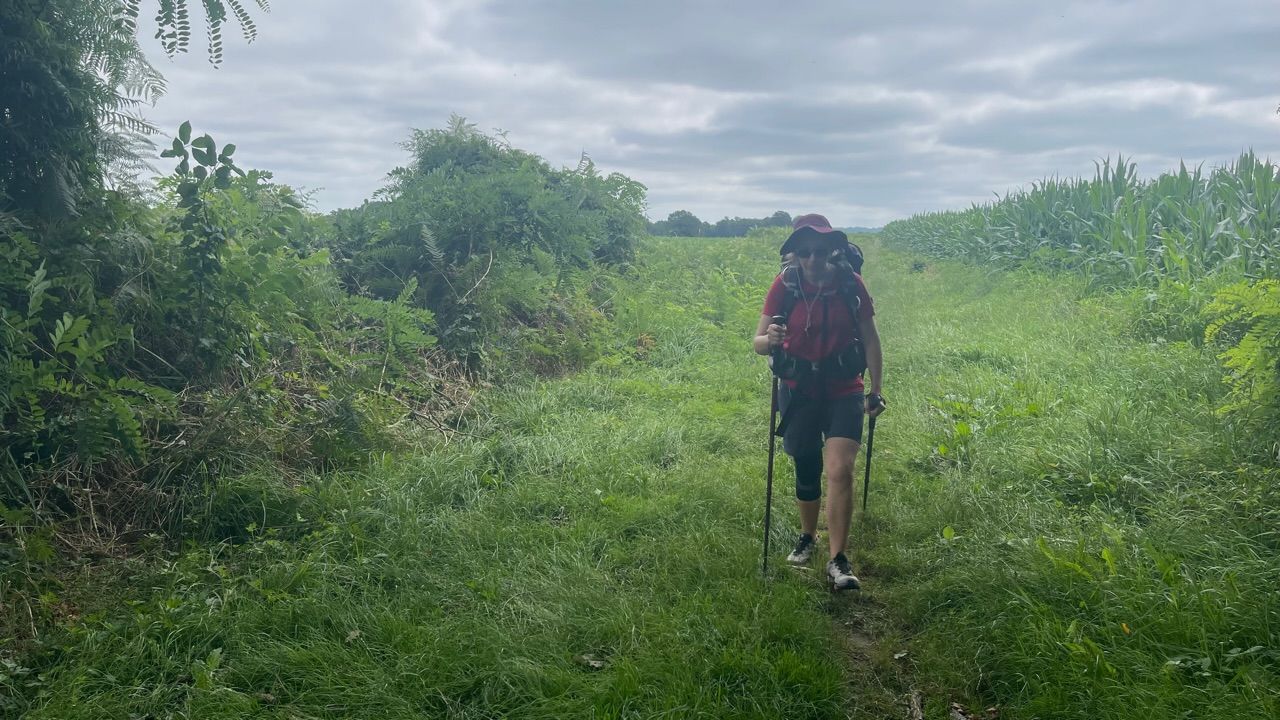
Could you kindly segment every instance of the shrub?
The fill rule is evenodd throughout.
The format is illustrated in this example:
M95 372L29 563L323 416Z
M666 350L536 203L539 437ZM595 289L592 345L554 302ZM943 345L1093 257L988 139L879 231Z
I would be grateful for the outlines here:
M601 175L586 156L573 170L553 170L540 158L510 146L503 136L487 136L456 116L446 129L418 130L404 146L412 152L412 163L391 173L392 180L373 203L334 213L326 244L349 292L387 300L395 296L409 277L419 280L412 302L431 311L438 321L440 344L475 370L483 366L494 339L511 334L506 327L539 325L539 319L560 314L556 306L577 292L578 274L595 263L618 264L633 258L635 241L644 233L644 187L620 174Z
M1280 427L1280 281L1269 279L1253 282L1243 281L1222 289L1215 296L1208 309L1214 318L1205 331L1206 341L1217 341L1228 346L1221 356L1229 372L1225 379L1231 388L1229 402L1221 409L1224 413L1242 416L1250 423L1264 429ZM1274 444L1274 435L1264 432L1261 436ZM1274 455L1276 448L1269 446L1268 451Z

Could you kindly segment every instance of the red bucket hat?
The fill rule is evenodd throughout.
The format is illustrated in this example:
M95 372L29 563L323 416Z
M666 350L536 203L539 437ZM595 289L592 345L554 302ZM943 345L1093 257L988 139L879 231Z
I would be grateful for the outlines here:
M843 231L833 228L827 219L819 214L808 214L795 217L792 224L793 230L780 249L780 254L785 255L793 251L802 238L809 237L824 238L835 247L841 247L848 244L848 237Z

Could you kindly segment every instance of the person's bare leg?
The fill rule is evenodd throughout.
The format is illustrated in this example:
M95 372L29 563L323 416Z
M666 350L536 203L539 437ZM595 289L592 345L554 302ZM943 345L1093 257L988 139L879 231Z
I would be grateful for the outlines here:
M820 500L808 501L797 500L803 533L816 538L818 520L820 509Z
M827 439L824 451L824 463L827 479L827 518L829 549L831 558L846 551L851 522L853 498L853 475L854 463L861 445L851 438L834 437Z

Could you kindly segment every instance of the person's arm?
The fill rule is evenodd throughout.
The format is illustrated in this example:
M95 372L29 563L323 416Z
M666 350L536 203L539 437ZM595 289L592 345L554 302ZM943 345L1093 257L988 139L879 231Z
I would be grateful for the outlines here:
M859 319L866 357L867 365L868 384L867 393L882 396L883 380L883 359L881 343L873 316ZM883 406L877 405L873 407L868 403L868 415L873 417L883 411Z

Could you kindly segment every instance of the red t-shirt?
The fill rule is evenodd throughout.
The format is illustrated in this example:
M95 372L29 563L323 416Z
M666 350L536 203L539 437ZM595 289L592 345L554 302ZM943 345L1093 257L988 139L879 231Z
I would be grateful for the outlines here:
M788 320L786 337L782 348L789 354L810 361L820 360L842 349L855 337L854 320L850 315L848 304L835 287L825 288L819 295L819 287L803 280L801 286L804 297L796 300ZM788 291L779 273L768 292L763 309L764 316L777 315ZM851 379L829 380L827 384L827 397L838 397L863 391L864 385L861 376ZM861 299L858 311L860 321L874 317L873 302L861 277L855 274L857 296ZM793 389L796 381L785 381Z

